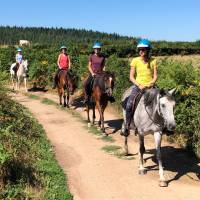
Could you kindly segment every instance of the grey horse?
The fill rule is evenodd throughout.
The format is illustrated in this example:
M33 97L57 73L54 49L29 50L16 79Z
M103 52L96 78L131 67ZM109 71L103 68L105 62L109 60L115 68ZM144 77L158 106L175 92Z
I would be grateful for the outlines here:
M144 161L143 159L143 155L145 151L144 142L144 136L148 134L154 134L155 143L156 149L156 154L158 162L159 168L159 175L160 177L159 182L159 186L163 187L167 187L167 182L164 176L164 174L161 157L161 150L160 152L163 129L173 133L174 129L175 129L176 125L174 117L174 111L175 101L172 95L176 89L169 90L171 91L160 90L156 88L151 89L147 89L144 93L140 100L136 109L130 125L130 128L134 130L136 135L137 133L139 137L139 174L145 174L146 170L143 165ZM125 137L125 151L128 155L128 144L127 146L128 135L125 135L126 112L125 111L126 103L131 92L132 87L125 92L122 98L123 114L124 122L121 129L122 133Z
M12 81L13 91L15 87L15 81L16 83L16 90L19 90L20 89L21 79L25 80L24 81L24 85L26 93L28 91L27 88L27 74L28 66L28 62L27 60L23 60L19 67L15 78L15 71L12 69L15 67L16 63L13 63L10 68L11 79Z

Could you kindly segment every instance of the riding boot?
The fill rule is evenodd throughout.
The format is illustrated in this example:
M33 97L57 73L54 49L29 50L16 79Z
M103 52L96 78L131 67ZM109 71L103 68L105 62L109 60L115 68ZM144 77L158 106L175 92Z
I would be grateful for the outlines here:
M89 101L91 97L92 89L91 83L92 85L93 78L90 74L89 76L85 83L85 95L84 102L82 103L87 104Z
M134 86L132 90L131 95L130 95L126 105L126 122L125 127L124 136L128 136L130 132L130 126L133 116L133 109L135 98L140 90L137 86Z

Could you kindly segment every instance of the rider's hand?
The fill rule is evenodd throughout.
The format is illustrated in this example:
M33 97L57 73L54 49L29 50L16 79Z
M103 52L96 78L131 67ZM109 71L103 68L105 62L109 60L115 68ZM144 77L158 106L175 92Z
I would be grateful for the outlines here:
M96 74L94 73L92 73L92 75L94 78Z
M137 86L140 88L138 89L144 90L146 87L147 86L141 85Z
M155 84L155 82L150 82L149 87L153 87Z

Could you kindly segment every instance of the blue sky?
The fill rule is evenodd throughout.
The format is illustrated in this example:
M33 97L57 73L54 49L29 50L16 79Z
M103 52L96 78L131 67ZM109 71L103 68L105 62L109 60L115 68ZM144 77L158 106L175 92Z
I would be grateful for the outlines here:
M79 28L89 29L111 33L116 33L129 36L144 37L154 40L188 41L194 41L200 38L200 0L0 0L0 25L35 26L73 28Z

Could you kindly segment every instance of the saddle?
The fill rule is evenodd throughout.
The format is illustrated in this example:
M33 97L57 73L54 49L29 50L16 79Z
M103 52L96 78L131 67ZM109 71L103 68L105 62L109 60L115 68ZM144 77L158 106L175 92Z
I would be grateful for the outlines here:
M129 119L132 119L134 115L135 112L140 100L144 93L144 91L142 91L138 92L138 93L135 97L133 101L131 114L131 118ZM129 125L130 126L132 120L130 120Z

